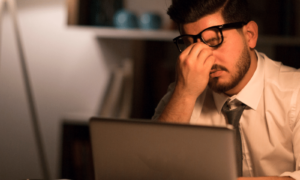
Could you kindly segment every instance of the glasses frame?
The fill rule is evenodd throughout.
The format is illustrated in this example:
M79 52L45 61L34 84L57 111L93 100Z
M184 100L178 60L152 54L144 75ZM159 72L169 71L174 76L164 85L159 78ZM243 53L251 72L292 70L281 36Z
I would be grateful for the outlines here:
M187 34L181 35L173 39L173 43L175 43L179 51L181 52L184 50L181 50L178 44L178 39L182 38L183 37L188 36L193 38L193 43L196 43L197 41L197 39L199 39L205 44L211 47L216 47L220 46L223 42L223 35L222 31L225 29L229 29L234 28L238 29L249 23L243 22L235 22L233 23L229 23L221 25L213 26L207 28L203 30L198 34L197 35L193 35ZM221 42L218 44L213 46L208 44L203 40L202 35L203 32L209 29L214 29L214 28L219 30L219 31L221 35Z

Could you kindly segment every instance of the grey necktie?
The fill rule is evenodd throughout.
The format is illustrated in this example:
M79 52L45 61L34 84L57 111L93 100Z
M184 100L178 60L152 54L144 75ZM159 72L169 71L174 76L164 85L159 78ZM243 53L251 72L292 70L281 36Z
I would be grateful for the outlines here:
M235 130L236 136L236 152L237 160L238 176L241 177L242 175L242 167L243 159L242 150L242 146L241 137L239 129L239 121L244 109L247 107L245 104L241 104L236 107L235 109L231 110L230 109L229 105L226 103L225 103L222 109L222 110L224 114L227 118L229 124L232 124Z

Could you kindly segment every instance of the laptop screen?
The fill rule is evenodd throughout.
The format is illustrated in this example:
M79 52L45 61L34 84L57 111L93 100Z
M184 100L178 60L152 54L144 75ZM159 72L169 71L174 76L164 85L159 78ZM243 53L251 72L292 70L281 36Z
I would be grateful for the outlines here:
M228 128L201 126L177 124L154 122L146 120L124 120L101 118L92 118L90 122L90 130L95 174L96 180L116 179L141 179L148 180L159 179L163 180L170 179L203 179L207 180L212 179L234 180L237 178L235 153L234 131Z

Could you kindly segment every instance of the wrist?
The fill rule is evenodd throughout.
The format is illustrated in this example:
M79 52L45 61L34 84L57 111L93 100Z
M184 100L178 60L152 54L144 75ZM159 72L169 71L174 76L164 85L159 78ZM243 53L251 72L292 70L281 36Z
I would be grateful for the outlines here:
M197 93L187 88L183 88L177 85L175 88L172 96L174 97L172 98L180 99L190 102L195 102L198 97L201 93Z

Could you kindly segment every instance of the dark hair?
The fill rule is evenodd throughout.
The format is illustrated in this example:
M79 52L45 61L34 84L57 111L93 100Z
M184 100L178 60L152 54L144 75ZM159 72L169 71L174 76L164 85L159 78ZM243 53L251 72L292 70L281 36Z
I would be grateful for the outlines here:
M237 22L250 22L250 15L247 0L172 0L172 4L168 9L167 13L170 17L174 21L179 24L184 24L188 23L195 22L203 17L207 15L216 13L216 12L220 11L226 23Z

